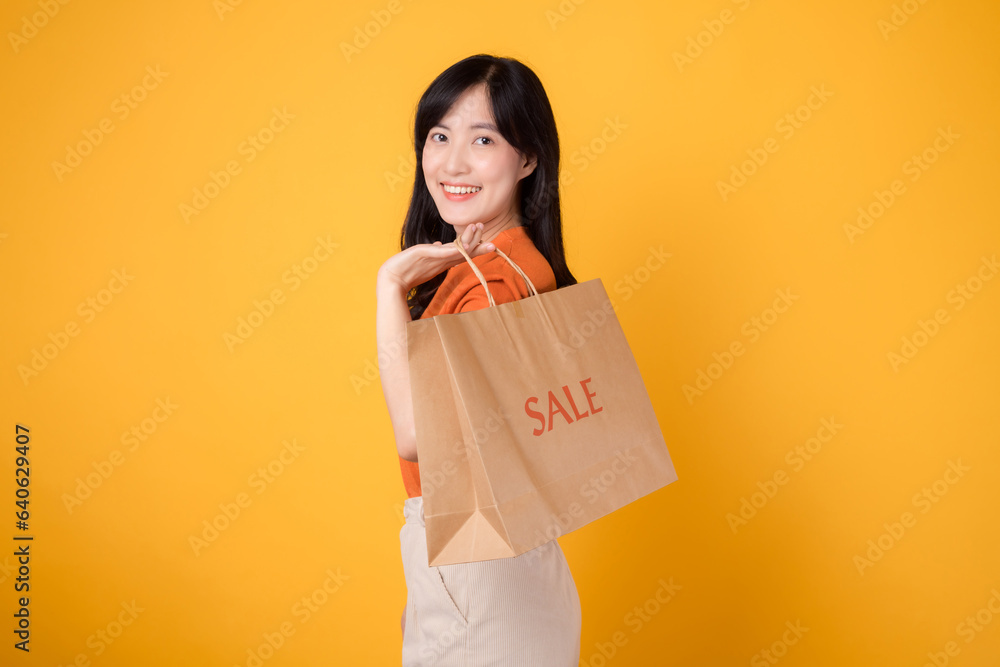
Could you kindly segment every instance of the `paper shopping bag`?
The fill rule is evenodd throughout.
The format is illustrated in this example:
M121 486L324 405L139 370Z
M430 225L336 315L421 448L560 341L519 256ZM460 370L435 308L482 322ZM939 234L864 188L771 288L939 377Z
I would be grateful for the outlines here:
M496 249L525 280L530 296L510 303L496 304L478 267L456 242L489 294L490 306L481 310L436 316L407 323L407 348L429 562L433 566L517 556L585 525L678 479L638 367L600 278L540 294L508 255Z

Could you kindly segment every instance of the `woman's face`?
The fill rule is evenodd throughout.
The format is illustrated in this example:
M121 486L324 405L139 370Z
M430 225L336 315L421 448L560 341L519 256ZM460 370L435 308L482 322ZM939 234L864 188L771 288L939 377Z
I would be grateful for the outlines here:
M458 236L467 225L482 222L485 230L504 228L521 224L517 196L517 183L535 169L536 159L524 160L496 129L486 97L484 83L467 89L435 127L430 128L422 156L422 166L426 184L443 220L455 227Z

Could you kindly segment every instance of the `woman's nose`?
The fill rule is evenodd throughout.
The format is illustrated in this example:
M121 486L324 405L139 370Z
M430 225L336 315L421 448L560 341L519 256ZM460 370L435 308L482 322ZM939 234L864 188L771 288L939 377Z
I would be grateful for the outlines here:
M445 167L449 173L463 173L467 170L468 156L465 147L457 144L450 144L447 149L447 153L445 161Z

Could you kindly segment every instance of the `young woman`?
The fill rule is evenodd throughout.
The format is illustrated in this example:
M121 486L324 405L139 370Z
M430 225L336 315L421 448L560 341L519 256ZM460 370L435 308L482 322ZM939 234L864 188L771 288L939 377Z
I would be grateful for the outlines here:
M495 251L498 247L523 270L540 293L578 282L567 268L563 249L558 185L559 147L554 117L544 88L532 70L516 60L480 54L461 60L437 76L418 103L414 132L417 169L410 203L401 234L401 252L390 257L378 270L376 327L381 379L408 498L404 506L405 524L399 533L408 596L403 616L403 665L518 666L577 667L580 653L581 609L576 587L557 540L516 557L429 568L405 340L405 324L413 319L490 307L484 287L454 241L458 237L484 278L497 305L529 296L524 279ZM491 351L480 350L486 360Z

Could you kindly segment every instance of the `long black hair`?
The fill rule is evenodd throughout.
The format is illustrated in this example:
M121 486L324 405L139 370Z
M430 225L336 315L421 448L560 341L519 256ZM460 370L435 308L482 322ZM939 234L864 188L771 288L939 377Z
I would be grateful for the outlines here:
M557 288L578 283L566 264L563 245L558 176L560 153L556 124L548 98L538 76L528 67L515 59L479 54L461 60L444 71L431 84L419 100L414 127L414 144L416 163L413 190L400 238L400 250L422 243L452 243L457 236L454 227L444 222L426 185L422 167L422 154L430 129L436 125L468 88L480 84L486 84L486 94L498 131L520 154L537 158L536 168L518 183L519 200L523 225L530 239L552 267ZM408 296L411 319L419 319L444 279L444 272L414 288Z

